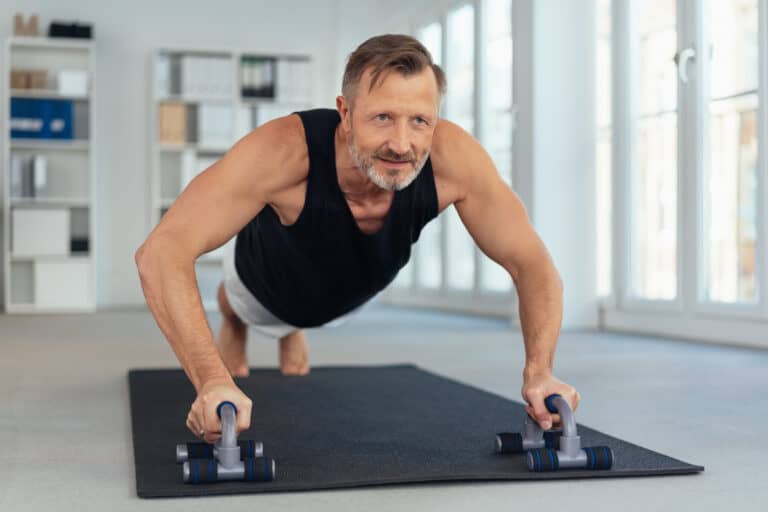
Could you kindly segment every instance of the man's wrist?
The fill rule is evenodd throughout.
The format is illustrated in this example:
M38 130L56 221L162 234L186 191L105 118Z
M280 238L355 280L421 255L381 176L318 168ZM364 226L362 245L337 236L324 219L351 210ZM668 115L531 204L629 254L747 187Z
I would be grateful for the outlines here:
M226 384L233 384L234 382L230 373L222 363L220 367L202 370L197 373L193 383L196 390L199 393L204 386L217 383Z
M544 364L535 362L527 362L523 371L523 375L526 379L531 377L538 376L548 376L552 375L552 366L548 364Z

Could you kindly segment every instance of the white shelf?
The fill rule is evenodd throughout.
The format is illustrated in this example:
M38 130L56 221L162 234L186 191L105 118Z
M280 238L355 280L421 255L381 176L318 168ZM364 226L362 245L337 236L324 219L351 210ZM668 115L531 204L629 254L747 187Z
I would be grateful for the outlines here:
M161 98L157 98L157 102L180 103L232 103L234 98L227 96L192 96L170 95Z
M88 151L90 148L90 140L66 140L44 139L30 139L10 138L10 149L49 150L59 150L82 151Z
M20 207L51 206L87 207L91 206L89 198L65 198L43 197L11 197L11 205Z
M85 253L81 255L74 254L66 255L11 255L11 262L36 262L40 261L53 262L61 262L76 261L91 260L91 257L89 253Z
M89 51L93 49L93 39L63 38L55 38L40 36L33 37L29 36L15 36L8 39L11 48L24 48L47 49L60 50L65 49L70 50Z
M41 89L11 89L10 94L11 98L31 98L54 99L64 99L78 101L90 101L90 95L74 95L62 94L55 90Z
M66 308L53 308L39 307L33 304L27 304L11 303L6 306L6 312L16 314L72 314L91 313L95 311L95 307L91 305L87 307L79 308L70 307Z
M246 97L240 96L240 102L247 105L259 105L266 104L270 105L279 103L276 98L272 97L273 98L267 97Z
M99 188L96 176L96 164L91 144L96 145L99 131L96 125L95 101L98 90L94 87L94 41L89 39L34 37L11 37L4 40L4 53L0 59L2 84L10 84L11 63L14 69L44 69L51 73L61 69L81 69L89 75L89 89L86 95L60 94L56 89L11 89L0 86L0 169L2 173L3 271L4 279L3 302L7 313L83 313L95 310L97 272L96 192ZM56 99L78 103L87 102L90 139L54 139L10 138L10 98L33 98ZM61 210L70 209L69 232L55 231L60 239L88 238L88 251L71 253L61 246L59 255L15 254L11 253L11 223L14 212L27 215L42 209ZM12 156L23 156L27 152L42 153L47 160L48 177L47 188L50 197L10 197L10 164ZM41 243L50 233L33 228L24 234ZM21 250L33 251L20 246Z

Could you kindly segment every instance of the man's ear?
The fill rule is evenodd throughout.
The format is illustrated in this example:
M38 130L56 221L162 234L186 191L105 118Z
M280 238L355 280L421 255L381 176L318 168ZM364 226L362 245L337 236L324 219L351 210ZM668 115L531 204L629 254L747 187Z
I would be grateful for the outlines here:
M342 128L347 132L351 131L351 112L349 104L346 98L340 95L336 99L336 106L341 118Z

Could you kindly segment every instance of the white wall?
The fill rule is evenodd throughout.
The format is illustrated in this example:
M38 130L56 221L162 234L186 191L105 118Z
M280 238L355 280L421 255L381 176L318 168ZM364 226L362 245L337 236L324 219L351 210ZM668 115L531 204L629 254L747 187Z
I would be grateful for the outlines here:
M193 2L178 0L115 2L92 0L3 0L0 10L0 37L4 38L12 34L12 17L15 12L40 15L43 30L52 19L85 21L94 23L96 43L95 81L97 89L95 104L99 142L96 153L99 178L97 210L101 220L97 226L98 276L98 303L100 307L144 303L133 259L134 252L149 232L148 211L148 54L154 48L167 46L176 47L239 49L311 54L315 60L315 101L318 106L332 107L341 79L336 77L338 20L337 0L228 0L221 2Z
M594 98L595 56L594 1L587 0L517 0L515 4L515 40L517 71L514 81L515 95L519 109L515 157L515 181L537 231L547 246L564 281L564 327L597 327L595 223L595 102Z

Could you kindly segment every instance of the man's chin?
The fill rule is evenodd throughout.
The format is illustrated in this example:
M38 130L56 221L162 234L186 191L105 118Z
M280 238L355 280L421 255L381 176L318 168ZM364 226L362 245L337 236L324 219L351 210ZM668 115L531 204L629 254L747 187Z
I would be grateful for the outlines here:
M374 183L381 188L386 190L393 191L398 190L402 185L410 175L412 172L412 168L410 169L399 171L397 175L393 177L389 175L389 173L382 173L375 171L377 176L369 176Z

